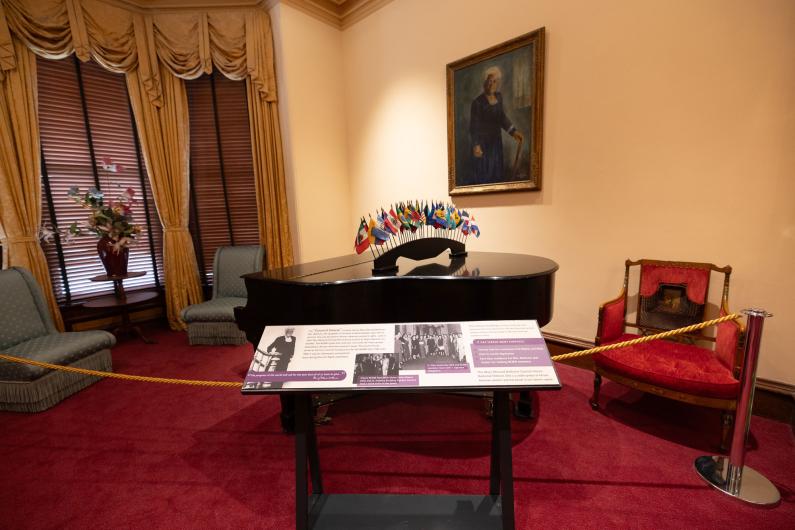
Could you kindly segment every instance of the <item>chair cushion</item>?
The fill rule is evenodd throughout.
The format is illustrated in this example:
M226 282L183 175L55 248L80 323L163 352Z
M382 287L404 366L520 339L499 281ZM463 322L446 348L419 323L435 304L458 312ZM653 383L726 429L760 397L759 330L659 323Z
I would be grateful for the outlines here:
M100 350L112 347L116 341L113 335L104 331L95 330L78 332L55 333L37 337L15 345L2 351L3 354L52 364L67 365L86 357ZM0 360L0 380L9 381L32 381L44 375L50 370L34 366Z
M187 323L196 322L235 322L234 308L240 306L245 306L247 303L247 299L238 297L223 297L213 299L202 303L189 306L182 311L181 316L182 320Z
M29 339L47 334L49 331L41 314L33 289L24 276L17 267L0 271L0 333L0 350L4 349L23 342Z
M739 383L718 359L713 351L705 348L663 340L658 340L650 342L593 354L594 362L599 366L621 375L650 384L672 390L700 396L727 399L737 398L739 390ZM636 334L625 334L607 344L638 338Z

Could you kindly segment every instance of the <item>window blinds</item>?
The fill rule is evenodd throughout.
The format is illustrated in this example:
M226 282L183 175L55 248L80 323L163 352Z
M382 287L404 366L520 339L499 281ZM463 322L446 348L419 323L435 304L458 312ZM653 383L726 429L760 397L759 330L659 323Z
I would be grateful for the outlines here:
M39 121L42 154L43 200L42 223L65 230L73 221L84 225L90 212L74 203L66 193L75 185L83 192L92 187L98 187L108 200L129 187L133 189L138 202L133 209L133 220L144 229L130 249L128 271L147 271L145 276L125 281L125 288L148 287L158 285L163 274L162 250L162 233L147 177L137 144L123 75L114 74L93 63L80 63L74 58L56 61L39 58L37 62L38 75ZM89 233L66 244L44 244L57 299L63 302L112 291L112 284L90 282L91 277L105 273L96 250L97 238ZM115 173L103 170L101 160L107 158L124 168Z
M214 73L187 82L190 121L191 211L191 228L200 268L205 276L205 282L210 283L214 253L219 246L258 244L258 223L245 82L233 81Z

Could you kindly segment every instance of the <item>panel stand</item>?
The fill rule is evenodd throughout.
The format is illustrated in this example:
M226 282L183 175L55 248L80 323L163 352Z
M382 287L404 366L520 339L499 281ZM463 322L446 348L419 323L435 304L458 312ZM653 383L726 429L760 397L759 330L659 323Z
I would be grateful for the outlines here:
M355 529L361 528L392 527L399 522L404 524L410 521L414 528L453 529L485 528L497 530L515 530L510 403L508 391L496 391L494 395L494 419L492 427L489 494L477 496L377 495L326 495L323 490L315 428L312 418L311 393L295 393L295 478L296 530ZM472 510L461 513L461 506L470 506Z
M760 342L764 319L773 315L761 309L747 309L742 311L747 317L747 331L744 362L740 387L740 397L738 401L729 457L723 456L700 456L695 461L696 471L706 482L723 493L748 503L765 506L777 504L780 500L780 494L776 487L765 477L748 466L744 466L745 452L745 444L750 425Z

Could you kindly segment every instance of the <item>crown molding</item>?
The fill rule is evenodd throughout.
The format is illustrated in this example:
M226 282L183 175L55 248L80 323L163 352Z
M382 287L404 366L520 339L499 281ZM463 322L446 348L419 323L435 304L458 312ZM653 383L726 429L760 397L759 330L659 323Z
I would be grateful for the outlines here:
M394 0L102 0L103 2L121 7L134 12L149 14L168 12L180 12L199 9L204 10L214 10L247 9L259 7L269 10L279 3L291 6L340 30L344 30Z
M363 19L392 1L393 0L268 0L265 5L270 4L267 8L279 3L288 5L320 20L338 29L343 30Z

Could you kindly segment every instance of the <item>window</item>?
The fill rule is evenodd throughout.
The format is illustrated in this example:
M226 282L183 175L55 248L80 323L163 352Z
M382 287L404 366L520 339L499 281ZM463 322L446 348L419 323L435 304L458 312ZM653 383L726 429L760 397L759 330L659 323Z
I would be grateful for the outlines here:
M144 228L135 245L130 246L129 271L147 271L145 276L124 281L127 288L159 287L163 281L162 231L142 157L123 75L111 73L93 62L82 63L74 57L58 61L38 59L39 120L42 156L42 222L63 230L73 222L84 223L89 214L67 196L67 192L74 185L85 191L94 186L111 197L118 191L131 187L139 201L134 210L134 221ZM189 103L191 184L190 223L200 271L206 285L211 278L214 252L221 245L258 244L258 214L256 202L245 82L227 80L221 75L211 74L186 83ZM58 239L44 247L57 300L62 304L111 291L110 283L89 281L92 277L105 273L98 256L95 237L83 236L65 244ZM124 167L116 174L105 171L101 162L105 157Z
M112 198L117 191L132 188L139 201L133 212L134 221L144 228L135 244L130 247L129 271L147 271L145 276L124 281L126 289L159 286L163 277L162 234L138 142L123 75L111 73L93 62L81 63L74 57L58 61L37 59L43 191L42 196L42 222L64 230L74 221L84 223L89 214L66 195L70 187L77 186L83 191L94 186ZM44 246L56 297L62 303L110 291L113 287L107 282L91 282L89 278L105 273L97 253L95 237L82 236L65 245L58 239ZM101 161L105 156L124 169L115 173L103 171Z
M214 253L219 246L258 244L258 221L245 82L233 81L214 73L186 82L190 120L190 155L191 205L190 230L193 236L200 272L205 284L210 283Z

